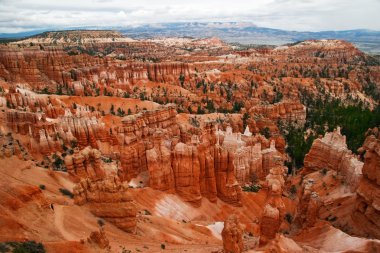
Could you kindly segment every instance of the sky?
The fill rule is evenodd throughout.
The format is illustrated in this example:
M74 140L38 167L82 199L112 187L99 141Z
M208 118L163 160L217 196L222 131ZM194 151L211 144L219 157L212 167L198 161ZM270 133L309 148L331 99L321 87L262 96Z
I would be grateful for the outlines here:
M251 22L257 26L282 29L287 30L306 31L365 29L380 30L380 0L231 0L141 0L135 1L125 0L18 0L0 0L0 33L13 33L41 29L60 29L80 27L126 26L150 23L183 22L232 22Z

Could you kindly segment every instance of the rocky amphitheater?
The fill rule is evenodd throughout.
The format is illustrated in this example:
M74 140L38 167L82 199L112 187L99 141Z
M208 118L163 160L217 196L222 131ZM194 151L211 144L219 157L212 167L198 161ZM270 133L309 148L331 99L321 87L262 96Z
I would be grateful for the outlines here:
M359 102L373 112L380 102L364 92L366 85L373 84L380 86L380 65L369 64L369 57L348 42L337 40L308 41L274 48L237 49L218 39L187 39L133 40L116 32L65 31L65 39L56 39L60 34L49 33L24 40L0 45L0 241L5 248L11 242L35 241L42 244L46 252L58 253L105 252L222 252L229 253L252 252L380 252L380 132L376 125L363 134L359 150L350 150L342 128L328 129L312 141L301 166L296 167L289 152L292 148L285 137L284 124L294 129L307 128L314 131L308 124L310 109L305 101L322 95L338 99L349 105ZM75 37L87 38L78 44Z

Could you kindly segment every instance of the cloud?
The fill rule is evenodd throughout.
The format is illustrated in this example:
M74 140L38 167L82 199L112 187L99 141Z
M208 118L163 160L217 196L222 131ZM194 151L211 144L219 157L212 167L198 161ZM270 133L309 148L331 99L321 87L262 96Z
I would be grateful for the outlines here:
M0 0L0 32L16 32L37 29L61 29L69 27L90 26L122 26L146 23L154 23L192 21L229 21L252 22L259 26L292 30L308 30L312 31L325 30L335 30L363 28L380 30L380 19L378 13L380 6L380 0L243 0L192 0L187 2L175 0L163 0L159 1L151 0L128 1L116 0L67 0L63 1L53 0L21 0L17 1L11 0Z

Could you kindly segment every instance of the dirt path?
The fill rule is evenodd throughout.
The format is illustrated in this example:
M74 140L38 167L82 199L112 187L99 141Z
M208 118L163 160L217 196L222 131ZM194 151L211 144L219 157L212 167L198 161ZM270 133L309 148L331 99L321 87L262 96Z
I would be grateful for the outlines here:
M54 204L54 214L55 212L54 222L55 226L62 235L65 240L73 241L78 239L75 235L66 230L64 224L64 210L66 207L66 206Z

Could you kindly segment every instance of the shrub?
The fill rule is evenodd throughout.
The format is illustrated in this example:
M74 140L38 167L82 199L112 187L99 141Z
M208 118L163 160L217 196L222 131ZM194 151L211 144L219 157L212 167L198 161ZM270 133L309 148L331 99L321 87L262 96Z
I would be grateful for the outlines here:
M75 149L73 148L77 147L78 144L76 140L71 140L70 142L71 148Z
M106 157L105 157L100 158L104 161L102 162L108 163L112 163L112 158Z
M161 249L165 249L166 248L165 244L161 244Z
M191 117L189 120L191 125L195 127L199 128L200 124L200 123L197 119L196 117Z
M290 188L290 193L294 195L297 193L297 187L294 185L293 184Z
M293 216L289 213L286 213L285 217L284 217L286 221L290 224L291 224L293 220Z
M42 190L45 190L46 188L46 186L42 184L40 186L39 184L39 188Z
M250 192L257 192L261 189L261 185L255 184L248 186L243 186L242 189L243 191Z
M0 252L3 253L9 252L9 249L7 245L5 244L7 243L0 243Z
M119 107L117 110L117 115L121 117L124 117L125 115L125 111L121 108Z
M203 114L206 112L202 109L201 105L198 105L197 112L197 114Z
M264 138L268 138L267 139L271 137L270 129L267 127L266 127L262 129L261 128L260 133L262 135L266 137Z
M100 219L98 219L97 222L100 227L103 227L105 224L104 220Z
M325 168L324 168L319 172L323 175L326 175L328 170Z
M62 194L71 198L75 197L74 196L72 192L67 189L63 188L60 188L59 190Z
M62 170L62 168L64 164L64 160L60 157L54 154L55 156L52 157L55 159L53 163L55 171L56 170Z
M42 243L38 243L34 241L28 241L24 242L9 242L1 243L0 250L0 252L9 252L10 248L11 249L13 253L45 253L46 251Z

